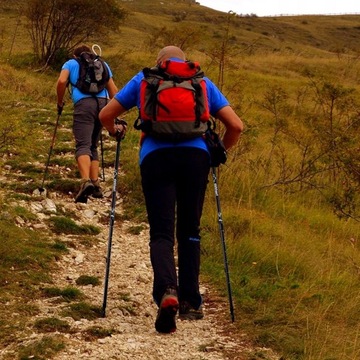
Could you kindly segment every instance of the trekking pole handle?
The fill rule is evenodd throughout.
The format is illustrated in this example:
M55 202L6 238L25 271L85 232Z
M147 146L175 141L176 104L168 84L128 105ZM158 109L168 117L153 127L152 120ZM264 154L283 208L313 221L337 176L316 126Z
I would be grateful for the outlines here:
M115 121L115 125L120 125L122 126L122 130L118 129L117 130L115 134L117 141L123 140L124 139L127 128L127 122L123 119L116 118Z
M115 120L115 124L117 125L121 125L126 126L128 125L126 121L123 119L116 118Z

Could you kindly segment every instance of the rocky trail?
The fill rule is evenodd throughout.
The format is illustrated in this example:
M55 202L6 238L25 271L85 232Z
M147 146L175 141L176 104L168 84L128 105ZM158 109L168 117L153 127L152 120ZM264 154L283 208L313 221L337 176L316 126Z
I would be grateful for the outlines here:
M160 360L165 359L180 360L213 360L280 359L270 349L252 347L246 334L240 334L231 321L227 299L219 296L208 284L202 283L201 288L204 299L204 319L195 321L177 320L177 332L170 334L160 334L155 331L154 324L157 310L151 295L152 285L152 272L149 255L147 224L140 224L142 229L140 233L131 230L138 225L127 221L115 220L112 239L111 263L107 301L106 316L89 320L82 318L75 320L71 316L64 317L61 313L67 304L55 297L34 298L32 303L41 310L33 320L48 318L59 318L70 324L70 330L50 334L62 339L67 345L51 359L57 360L76 360L83 359L100 360L115 359L120 360L135 359ZM87 204L74 204L73 195L66 196L53 192L49 192L40 197L36 193L30 201L20 200L18 205L23 206L36 215L36 220L26 223L20 218L14 219L19 227L27 226L36 231L44 231L52 235L45 220L53 216L63 216L64 212L77 214L75 221L79 225L90 224L102 229L90 246L86 241L79 241L78 236L62 234L56 235L61 242L67 244L68 252L58 259L55 270L52 274L53 286L61 289L71 287L79 288L86 298L86 302L98 307L102 306L104 287L104 281L109 233L109 217L111 205L111 188L104 184L104 198L98 199L90 198ZM20 345L26 345L50 335L37 331L29 323L29 328L10 345L4 349L0 349L0 358L10 359ZM101 281L99 285L77 285L76 281L81 275L95 277ZM117 193L116 214L121 214L122 209L121 196ZM89 336L89 329L101 329L103 336ZM113 170L109 168L106 175L108 179L113 178Z

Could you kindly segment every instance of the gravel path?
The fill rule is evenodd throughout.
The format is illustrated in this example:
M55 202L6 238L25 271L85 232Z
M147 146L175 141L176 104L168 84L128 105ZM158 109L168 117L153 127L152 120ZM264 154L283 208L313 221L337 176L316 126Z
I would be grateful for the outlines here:
M177 332L170 334L159 334L155 331L154 324L157 309L151 297L152 281L152 270L149 257L148 238L148 224L141 224L143 229L140 234L134 235L132 229L136 224L116 220L112 240L111 262L106 312L106 317L92 320L81 319L77 321L70 317L64 317L59 314L66 304L57 298L44 298L34 299L34 304L42 310L37 319L55 317L64 320L70 325L71 331L54 334L65 339L66 347L51 359L60 360L77 360L81 359L100 360L116 359L121 360L133 359L160 360L164 359L179 360L212 360L229 359L233 360L280 359L269 350L251 347L246 334L240 334L231 321L227 299L221 298L206 284L202 283L201 288L204 299L204 319L195 321L177 320ZM109 232L110 190L103 199L90 199L87 204L74 204L72 197L64 198L55 194L47 194L47 198L43 200L37 199L25 205L39 217L39 223L30 225L39 228L44 227L44 219L53 214L60 215L58 209L75 212L80 215L76 223L97 225L102 230L91 247L74 235L62 235L60 240L68 244L69 252L58 260L58 268L53 274L54 287L64 288L70 286L78 287L86 296L86 302L96 306L102 306L106 260ZM76 281L82 274L97 277L101 280L101 285L76 286ZM100 338L87 336L87 329L96 327L111 331L111 335ZM26 345L46 335L34 330L21 341L22 345ZM0 350L0 357L14 353L15 347ZM116 214L121 213L121 199L117 199Z

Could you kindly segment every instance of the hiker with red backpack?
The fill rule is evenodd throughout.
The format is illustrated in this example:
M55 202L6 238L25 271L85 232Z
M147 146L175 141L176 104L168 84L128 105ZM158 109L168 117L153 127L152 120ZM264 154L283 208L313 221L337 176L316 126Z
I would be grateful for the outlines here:
M182 50L174 46L167 46L160 51L157 58L157 66L153 68L146 68L134 76L101 111L99 117L104 127L115 136L117 131L113 120L126 111L136 106L139 108L139 118L134 125L142 131L139 163L143 190L150 228L150 256L154 275L153 288L153 298L158 307L155 329L161 333L170 333L176 331L176 315L178 311L181 319L197 320L203 318L202 299L199 288L200 254L200 223L208 177L211 164L210 153L204 136L210 120L210 115L220 120L226 128L223 138L224 147L228 149L236 144L243 129L243 123L230 106L228 101L220 91L202 72L198 63L187 61ZM177 241L178 257L178 274L174 257L175 232Z
M100 198L103 196L99 179L99 159L97 147L101 134L102 126L98 117L100 111L106 104L109 98L112 98L118 90L113 80L110 67L86 45L82 45L74 49L73 58L63 64L56 86L57 94L57 103L58 115L61 115L64 105L64 98L66 89L69 84L71 85L71 97L74 105L73 122L73 132L75 140L75 155L81 179L80 189L75 198L75 202L86 203L90 195L96 198Z

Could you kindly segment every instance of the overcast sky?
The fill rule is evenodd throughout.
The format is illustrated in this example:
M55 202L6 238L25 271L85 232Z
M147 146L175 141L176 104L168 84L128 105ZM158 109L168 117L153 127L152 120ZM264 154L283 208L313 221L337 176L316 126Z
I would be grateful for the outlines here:
M259 16L266 16L286 14L291 15L314 14L343 14L360 13L360 0L197 0L201 5L225 12L232 11L238 14L255 14Z

